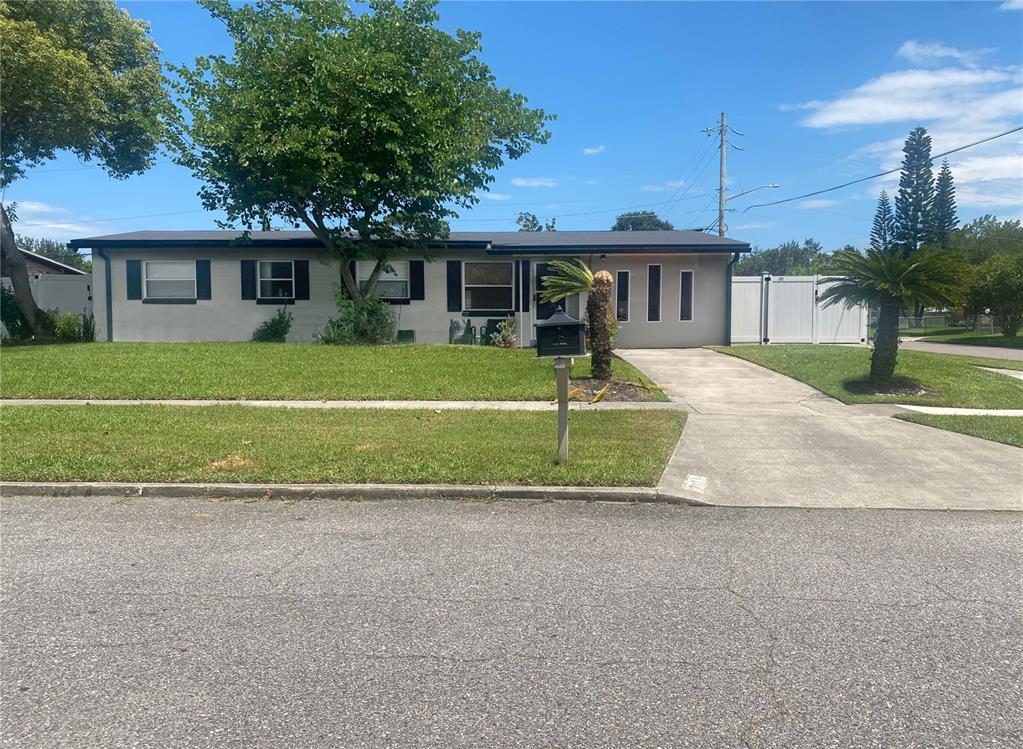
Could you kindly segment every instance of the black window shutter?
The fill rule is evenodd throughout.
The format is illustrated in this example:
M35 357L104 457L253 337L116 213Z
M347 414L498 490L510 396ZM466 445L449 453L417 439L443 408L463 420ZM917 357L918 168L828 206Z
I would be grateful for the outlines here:
M309 260L294 260L294 292L296 300L308 300L310 296Z
M211 260L196 260L196 298L199 300L211 300Z
M530 260L521 260L521 278L520 282L521 300L521 312L530 312L530 300L531 296L530 289Z
M521 309L521 291L520 287L521 279L521 261L515 260L513 267L513 311L518 313Z
M126 274L127 300L142 300L142 283L141 260L125 260L126 270Z
M461 261L455 260L449 260L447 263L447 308L449 312L460 312L462 308L461 278L462 274L461 265Z
M409 274L410 296L411 300L425 300L425 261L419 260L413 260L409 262Z
M257 283L256 276L256 260L241 260L241 298L244 300L254 300L257 298L256 287Z
M648 321L661 321L661 265L648 265L648 291L647 295L648 311Z

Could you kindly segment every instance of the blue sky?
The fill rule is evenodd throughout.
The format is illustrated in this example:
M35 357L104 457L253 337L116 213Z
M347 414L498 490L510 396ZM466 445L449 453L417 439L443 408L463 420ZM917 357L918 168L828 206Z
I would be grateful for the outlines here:
M899 164L902 139L914 125L923 124L934 136L935 153L1023 124L1023 0L1000 3L667 3L442 3L442 26L482 31L484 52L499 81L557 116L550 142L498 171L489 195L452 225L452 230L513 230L518 210L556 218L559 229L608 229L620 210L653 209L680 228L707 226L716 218L717 160L713 142L700 131L716 124L722 110L742 136L733 139L743 150L729 152L729 191L733 194L771 182L782 186L730 202L729 235L766 248L789 239L818 238L830 251L847 243L864 246L879 189L894 190L898 176L863 184L811 200L743 212L742 207L827 187ZM5 199L19 201L19 233L60 239L142 229L213 228L217 216L202 211L192 176L163 157L147 174L122 181L109 179L101 170L64 155L7 188ZM1023 218L1023 134L1018 133L952 157L963 221L989 212L1004 218ZM166 62L185 63L202 54L231 52L227 34L201 8L186 2L123 2L132 15L148 21Z

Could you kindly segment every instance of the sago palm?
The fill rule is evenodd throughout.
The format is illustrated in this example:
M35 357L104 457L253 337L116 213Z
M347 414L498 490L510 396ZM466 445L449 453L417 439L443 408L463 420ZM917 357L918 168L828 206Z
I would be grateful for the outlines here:
M880 309L870 370L870 383L876 387L890 386L894 377L898 346L898 318L902 311L915 305L927 307L942 307L959 303L963 299L966 274L966 267L957 255L946 251L922 248L905 257L899 248L883 250L871 248L864 254L852 249L835 252L829 264L830 276L823 281L835 283L819 297L825 306L840 302L848 306L864 304Z
M554 260L549 263L552 274L544 277L542 283L541 302L555 303L575 294L588 293L587 314L591 344L591 371L594 378L600 380L610 380L612 375L611 292L614 278L606 271L599 271L595 274L580 260Z

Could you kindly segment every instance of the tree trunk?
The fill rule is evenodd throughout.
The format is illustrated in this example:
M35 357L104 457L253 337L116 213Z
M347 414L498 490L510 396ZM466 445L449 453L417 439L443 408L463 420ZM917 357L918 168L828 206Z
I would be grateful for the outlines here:
M32 294L24 257L17 245L5 206L0 202L0 249L10 276L17 304L34 335L38 336L47 332L46 317L37 306Z
M886 298L881 302L873 351L871 361L869 380L874 387L886 387L890 385L894 377L898 346L898 322L901 305L896 298Z
M599 380L610 380L612 376L612 349L610 323L610 305L613 280L605 270L596 274L587 300L587 314L589 323L591 344L591 369L592 377Z

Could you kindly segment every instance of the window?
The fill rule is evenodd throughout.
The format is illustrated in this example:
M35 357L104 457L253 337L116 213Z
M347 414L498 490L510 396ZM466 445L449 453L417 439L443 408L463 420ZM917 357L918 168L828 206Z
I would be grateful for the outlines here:
M514 263L510 261L467 261L463 263L464 311L512 311L514 295Z
M694 271L682 270L680 276L680 321L693 321L693 315Z
M144 297L148 299L196 299L196 263L193 259L188 261L148 261L144 263L145 292Z
M258 299L294 299L294 266L293 261L258 261Z
M661 266L659 265L647 265L647 275L648 285L647 298L648 312L648 321L661 321Z
M615 304L617 320L621 322L627 322L629 319L630 295L630 284L631 276L630 271L617 271L615 288L616 300Z
M377 281L376 292L381 298L406 300L410 298L409 283L409 261L391 261L385 264L391 269L382 271ZM356 280L360 289L364 291L377 261L357 261L356 266Z

